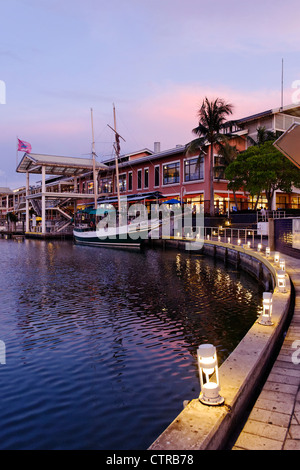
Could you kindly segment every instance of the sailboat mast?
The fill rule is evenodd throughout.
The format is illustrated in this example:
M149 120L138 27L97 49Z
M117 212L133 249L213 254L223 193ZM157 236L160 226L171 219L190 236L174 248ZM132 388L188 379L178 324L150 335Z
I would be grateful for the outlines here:
M115 105L113 105L114 121L115 141L115 152L116 172L116 179L117 189L118 205L118 209L120 212L120 206L121 208L120 201L120 195L119 176L119 170L118 166L120 150L120 145L119 134L117 133L116 124L116 118Z
M93 177L94 197L94 208L97 209L97 179L96 168L95 149L94 133L93 118L93 111L91 107L91 116L92 136L92 148L93 168Z

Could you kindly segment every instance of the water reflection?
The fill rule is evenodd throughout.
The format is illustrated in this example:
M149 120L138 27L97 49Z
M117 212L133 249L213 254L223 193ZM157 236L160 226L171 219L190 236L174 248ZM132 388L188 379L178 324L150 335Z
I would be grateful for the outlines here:
M183 400L193 398L199 393L196 358L196 348L203 342L211 342L217 346L220 363L225 359L255 320L260 307L262 291L248 275L229 269L225 271L222 264L195 254L146 250L140 253L76 246L68 242L51 243L29 240L21 244L2 240L0 244L2 267L0 318L2 339L7 344L7 366L0 369L1 379L0 402L6 404L1 410L0 448L138 449L147 447L181 410Z

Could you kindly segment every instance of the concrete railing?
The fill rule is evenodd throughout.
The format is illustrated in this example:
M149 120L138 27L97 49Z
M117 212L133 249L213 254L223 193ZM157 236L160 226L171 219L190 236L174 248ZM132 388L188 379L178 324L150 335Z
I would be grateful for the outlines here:
M286 292L281 294L276 286L276 276L277 268L271 259L253 250L228 244L215 242L205 242L202 250L206 254L226 258L230 262L236 263L258 278L262 282L266 282L273 291L273 303L272 326L263 326L256 321L239 344L219 368L221 395L226 399L222 406L208 406L201 403L198 398L192 399L179 415L155 441L148 449L152 451L162 450L166 451L175 450L215 450L224 448L228 438L242 419L257 388L261 386L264 375L271 363L274 352L284 333L289 310L291 295L291 283L286 273Z

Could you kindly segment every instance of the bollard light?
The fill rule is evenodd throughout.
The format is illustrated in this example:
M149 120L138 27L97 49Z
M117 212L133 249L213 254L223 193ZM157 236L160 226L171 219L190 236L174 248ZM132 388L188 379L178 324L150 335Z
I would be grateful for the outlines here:
M263 246L259 243L257 247L257 251L260 252L262 247Z
M248 248L251 248L251 242L249 240L247 243Z
M280 253L279 252L275 252L274 257L274 261L277 265L279 263L280 255Z
M277 284L278 290L279 292L284 293L286 292L286 282L285 271L281 270L277 271Z
M209 234L208 236L207 234L207 240L211 239L210 238Z
M232 238L228 237L228 243L230 243L231 239Z
M263 311L260 317L259 322L260 324L270 326L268 325L273 325L273 323L271 319L272 315L272 293L268 292L264 292L263 295Z
M218 240L220 243L221 239L221 236L218 236Z
M285 260L282 258L280 258L279 263L280 269L283 271L285 271Z
M266 255L267 257L270 256L270 247L266 247Z
M241 239L237 239L239 240L237 242L239 247L241 244Z
M198 347L197 353L199 373L201 392L200 390L199 400L203 403L209 405L220 405L224 402L224 398L219 395L220 389L218 368L216 350L215 346L211 344L203 344Z

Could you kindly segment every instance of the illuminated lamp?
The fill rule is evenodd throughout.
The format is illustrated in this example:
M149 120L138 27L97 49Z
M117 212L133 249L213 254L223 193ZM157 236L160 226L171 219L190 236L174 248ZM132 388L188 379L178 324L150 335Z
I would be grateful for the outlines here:
M272 315L272 293L268 292L264 292L263 295L263 311L260 317L259 322L260 324L268 326L273 325L273 323L271 319Z
M197 353L199 373L201 391L199 397L200 402L209 405L220 405L224 403L224 398L219 395L220 389L218 368L217 359L216 348L211 344L203 344L198 347Z
M266 255L267 257L270 256L270 247L266 247Z
M280 255L280 253L279 252L275 252L274 257L274 261L277 265L279 263Z
M257 251L260 252L262 247L263 246L259 243L257 247Z
M286 282L285 271L281 270L277 271L277 284L278 290L279 292L284 293L286 292Z
M280 269L283 271L285 271L285 260L282 258L280 258L279 263Z

